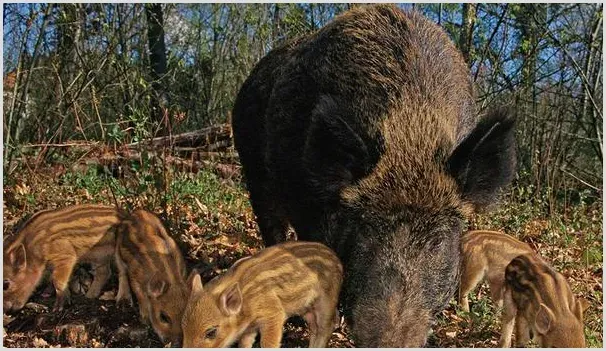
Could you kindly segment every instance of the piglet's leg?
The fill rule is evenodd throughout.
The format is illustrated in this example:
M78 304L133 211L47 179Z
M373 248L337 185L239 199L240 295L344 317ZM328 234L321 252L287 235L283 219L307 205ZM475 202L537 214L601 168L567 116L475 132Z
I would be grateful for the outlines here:
M86 294L86 298L95 298L99 296L102 289L110 277L111 273L110 263L107 261L99 264L93 265L94 275L94 279L90 286L90 287Z
M516 347L525 347L530 340L530 329L527 321L522 314L518 314L516 321Z
M313 346L316 342L318 331L319 330L318 321L316 315L313 310L313 306L312 309L304 314L303 317L307 323L307 325L309 329L309 338L310 336L309 347L316 347L314 346Z
M54 261L54 266L51 278L56 292L56 299L53 311L57 312L62 310L65 303L69 304L70 300L69 289L67 289L70 277L73 271L73 269L77 261L75 255L66 255L66 256Z
M261 335L260 346L263 348L279 348L281 344L282 335L283 331L283 326L286 320L286 316L282 314L274 316L274 318L266 320L262 322L259 331Z
M116 249L115 258L116 265L118 269L119 275L119 284L118 291L116 297L116 301L117 305L124 306L126 300L132 308L133 304L134 305L128 277L127 269L126 264L122 260L120 256L119 249Z
M502 322L502 326L501 335L499 343L499 347L504 348L508 348L511 344L511 339L513 331L515 324L515 320L517 312L517 309L511 295L511 291L506 289L503 296L503 301Z
M148 297L146 296L141 287L137 284L133 284L131 288L136 296L139 307L140 319L142 323L149 325L151 321L150 318L150 312L151 304Z
M484 277L484 273L482 269L476 265L471 262L465 262L465 266L462 273L458 296L459 304L463 312L470 312L468 296L471 291L475 288ZM491 287L492 290L492 284Z
M238 343L240 348L252 348L253 345L255 341L257 335L257 331L253 331L248 333L243 334Z
M502 308L503 304L504 281L501 271L501 275L496 275L488 278L490 289L491 299L494 304L497 308Z
M310 339L309 348L322 348L326 347L334 329L335 321L335 311L337 311L336 306L337 302L336 299L332 299L328 296L320 296L317 301L313 305L311 311L306 314L306 316L310 314L314 316L307 321L310 328Z

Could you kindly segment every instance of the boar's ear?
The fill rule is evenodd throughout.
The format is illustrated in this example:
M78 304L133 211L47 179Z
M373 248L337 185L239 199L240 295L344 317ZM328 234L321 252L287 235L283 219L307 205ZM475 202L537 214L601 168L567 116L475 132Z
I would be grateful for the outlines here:
M220 297L220 305L223 312L228 315L234 315L240 312L242 305L242 296L240 288L238 283L236 282L226 289L224 291Z
M157 298L163 295L168 290L170 283L154 275L148 282L148 286L147 287L148 291L148 295L154 298Z
M485 117L457 147L447 161L447 168L449 172L457 181L464 200L474 205L476 209L481 209L493 203L499 189L509 184L515 172L515 145L514 130L515 118L504 110L496 110Z
M555 319L555 317L553 313L545 304L541 303L535 319L535 327L537 331L540 335L544 335L550 330L551 324Z
M363 140L346 121L345 115L349 113L346 108L346 104L339 104L332 96L322 95L318 100L312 113L311 124L307 136L303 152L303 163L306 170L311 173L315 184L322 184L323 189L318 189L324 192L333 193L350 184L364 173L369 161L369 153Z
M20 244L19 246L10 251L9 256L9 261L13 267L17 269L18 270L22 270L26 268L26 252L25 248L23 244Z

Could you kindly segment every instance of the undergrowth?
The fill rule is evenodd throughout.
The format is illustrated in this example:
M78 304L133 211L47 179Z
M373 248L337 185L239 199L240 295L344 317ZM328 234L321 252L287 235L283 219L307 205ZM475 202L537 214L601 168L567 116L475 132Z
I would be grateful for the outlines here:
M33 171L27 168L14 172L18 177L4 178L4 235L10 235L17 221L40 210L82 203L116 204L120 207L130 209L142 207L159 214L189 259L208 269L207 276L219 274L235 260L258 250L262 245L245 188L239 179L226 180L209 170L203 170L196 174L173 171L150 161L127 163L116 170L98 166L76 169L64 159L60 166L45 166ZM505 194L499 206L489 212L473 216L469 221L469 229L500 230L530 244L558 270L566 276L575 294L586 298L591 304L585 315L585 333L589 347L601 347L603 343L602 306L602 269L603 265L602 222L602 199L593 199L580 192L576 202L564 208L546 210L547 206L542 206L539 196L519 186ZM430 340L435 346L480 347L495 347L500 334L500 312L492 304L487 286L484 284L470 296L471 313L463 313L454 302L438 317Z

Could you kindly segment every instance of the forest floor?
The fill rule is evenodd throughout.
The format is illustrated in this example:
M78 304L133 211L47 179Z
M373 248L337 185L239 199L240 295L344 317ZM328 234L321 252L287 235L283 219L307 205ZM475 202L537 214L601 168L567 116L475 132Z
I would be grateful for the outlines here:
M25 161L12 173L20 176L4 178L3 197L3 239L14 234L14 230L23 219L40 210L82 203L96 203L113 204L114 195L121 207L142 207L159 214L184 253L189 267L199 269L205 282L223 272L237 259L254 253L263 247L246 192L238 175L227 180L209 169L194 174L159 170L156 165L129 165L129 171L120 179L107 177L95 167L75 169L70 166L71 157L33 168ZM470 220L470 229L501 230L528 243L566 276L574 292L591 302L585 314L585 333L589 347L603 347L602 252L602 203L588 204L581 201L564 212L547 216L525 204L505 199L497 209L484 215L477 215ZM3 316L3 347L164 347L151 329L140 322L136 308L116 309L114 298L118 286L115 275L106 286L100 300L90 300L74 293L72 304L56 315L50 312L54 299L53 290L46 282L41 284L23 310ZM486 283L471 295L471 313L463 313L453 300L445 311L437 316L428 340L428 347L496 347L500 332L499 312L492 306ZM302 319L292 318L285 327L282 347L306 347L308 340L305 324ZM351 347L356 346L348 336L347 326L343 322L330 339L329 347ZM72 279L72 291L85 291L91 275L86 266L81 266Z

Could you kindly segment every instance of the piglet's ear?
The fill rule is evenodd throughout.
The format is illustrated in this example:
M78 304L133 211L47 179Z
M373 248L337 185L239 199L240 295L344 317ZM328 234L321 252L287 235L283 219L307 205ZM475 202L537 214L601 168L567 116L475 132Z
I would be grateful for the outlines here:
M192 275L190 275L190 279L188 279L188 283L191 288L192 293L198 293L203 291L203 287L200 275L196 273Z
M581 321L583 320L583 315L589 306L589 302L585 299L581 297L582 298L578 298L575 304L574 312L578 319Z
M148 295L154 298L158 298L164 294L165 294L171 284L166 281L156 276L153 276L148 282Z
M26 268L26 252L25 248L23 244L20 244L19 246L12 250L8 254L11 265L18 270L22 270Z
M220 305L223 312L228 315L234 315L240 312L242 305L242 294L238 283L234 283L223 292L220 297Z
M187 280L186 285L193 293L197 293L202 291L203 289L201 278L198 271L194 268L190 273Z
M535 327L537 331L540 335L544 335L550 330L551 324L555 319L553 312L544 304L542 302L537 313L535 321Z
M487 115L457 147L447 161L448 172L454 177L458 184L464 200L474 205L476 209L482 209L495 201L498 190L508 185L515 174L515 145L514 130L515 118L504 110L497 110Z

